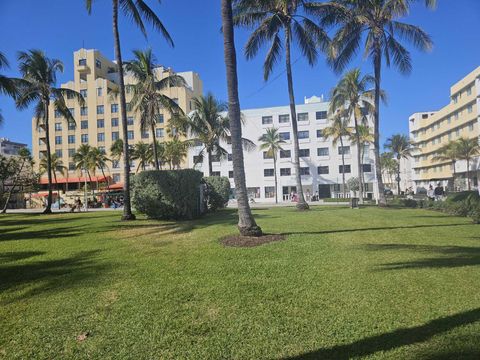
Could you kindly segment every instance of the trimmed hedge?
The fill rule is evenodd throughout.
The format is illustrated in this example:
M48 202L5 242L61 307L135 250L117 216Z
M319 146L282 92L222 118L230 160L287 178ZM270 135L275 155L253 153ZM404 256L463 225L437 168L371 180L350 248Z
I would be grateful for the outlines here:
M207 188L206 194L207 200L208 210L214 211L221 208L225 208L228 204L230 193L230 182L227 177L213 176L205 177L204 180L206 182Z
M136 175L132 182L133 186L132 203L136 210L147 215L147 217L157 219L192 219L201 216L201 202L200 188L202 181L202 173L196 170L190 169L183 169L181 170L160 170L144 171Z

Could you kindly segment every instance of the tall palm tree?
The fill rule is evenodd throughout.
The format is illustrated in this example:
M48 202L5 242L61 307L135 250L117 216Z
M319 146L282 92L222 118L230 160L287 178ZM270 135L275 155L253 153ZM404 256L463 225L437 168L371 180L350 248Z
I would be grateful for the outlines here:
M131 155L132 160L139 160L139 162L137 167L136 172L138 172L140 168L144 171L146 170L146 166L151 163L152 163L153 157L153 153L151 145L143 142L139 142L135 144L135 145L132 152L132 157ZM157 159L155 159L155 163L159 163Z
M30 152L27 148L23 148L18 151L18 158L16 162L16 168L15 175L13 176L11 185L8 190L6 199L1 213L6 213L7 208L12 194L21 176L25 166L29 163L33 166L33 160Z
M259 137L259 141L261 142L260 147L261 150L266 150L268 155L273 158L274 166L275 193L275 202L278 203L277 182L277 155L279 151L283 150L282 146L285 142L280 136L277 128L267 128L266 133Z
M165 162L165 144L156 140L155 153L157 155L152 157L152 164L154 167L158 161L159 169L161 171Z
M83 106L84 100L81 94L71 89L56 87L56 76L58 71L63 72L63 63L57 59L49 59L41 50L31 50L27 52L20 52L18 56L19 68L22 78L18 83L19 92L16 98L16 104L19 109L25 109L34 103L35 118L37 119L37 127L43 127L45 131L45 138L47 158L48 194L46 207L44 211L45 214L51 213L52 197L52 176L50 138L49 113L50 106L53 102L54 109L60 113L67 122L72 123L76 123L66 104L65 98L74 98Z
M86 177L87 175L92 188L93 196L94 193L91 174L95 169L95 165L92 159L92 147L87 144L82 144L77 150L73 156L73 160L75 164L75 168L80 171L85 173Z
M332 91L330 106L332 114L338 108L345 107L348 118L353 119L355 131L354 133L355 143L357 147L357 162L358 176L360 184L360 202L363 202L364 185L363 182L362 157L362 143L360 140L360 128L361 124L369 124L366 115L373 112L373 92L370 87L374 84L374 78L369 75L362 76L360 69L356 68L346 73Z
M470 174L470 163L472 159L480 154L480 146L478 142L478 137L470 138L464 138L462 137L456 141L457 145L456 145L458 153L458 160L466 160L467 170L467 182L468 190L471 191Z
M365 175L363 170L363 166L365 159L365 149L366 145L372 144L374 141L374 137L369 128L367 124L360 124L355 132L351 137L351 144L355 146L356 145L360 144L361 154L362 173L361 171L362 178L361 181L365 189Z
M123 154L124 147L123 144L123 140L121 139L116 139L112 144L110 148L110 152L112 160L118 161L122 158Z
M155 168L159 171L159 163L156 136L156 126L159 114L164 109L168 111L171 115L183 115L183 112L176 102L166 95L162 94L161 91L171 87L185 86L185 80L180 76L176 75L172 75L159 79L157 69L156 60L150 48L144 51L138 50L133 50L134 60L125 63L125 69L131 73L136 81L135 85L132 85L133 93L131 104L140 116L140 123L142 131L151 131L154 161Z
M15 98L17 94L16 80L0 74L0 94L2 94ZM5 68L9 68L9 64L7 59L5 55L0 52L0 70ZM0 126L3 122L3 117L1 113L1 108L0 110Z
M250 208L246 186L242 142L241 116L238 89L237 65L233 23L232 4L232 0L221 0L222 25L224 45L224 56L226 69L226 73L228 96L228 114L230 127L232 147L232 156L235 190L238 207L238 227L241 235L258 236L262 236L262 230L256 223Z
M68 175L68 169L63 163L62 159L57 156L54 152L51 156L51 166L54 179L55 183L57 186L57 190L59 190L59 188L57 178L57 173L59 173L63 176ZM47 160L44 156L41 160L40 158L39 167L39 171L41 175L45 174L48 170L48 164Z
M170 170L179 168L180 165L185 157L187 156L189 147L192 147L193 142L189 140L180 140L179 136L175 135L168 141L164 143L164 157L167 164L168 162Z
M397 183L397 195L400 195L400 177L401 169L400 167L401 159L407 159L412 157L412 153L415 148L407 136L403 134L396 134L388 138L384 146L387 149L393 154L397 161L396 181Z
M459 159L458 142L454 141L451 141L439 148L436 153L432 158L432 161L437 162L450 162L452 166L453 172L453 184L455 184L456 172L456 163Z
M124 207L122 220L134 220L135 217L131 210L130 193L130 175L129 152L128 140L127 135L128 131L125 88L124 79L124 74L118 18L119 13L119 9L121 9L125 17L131 19L140 30L145 37L147 37L144 21L149 22L155 30L159 31L169 44L173 47L173 40L159 18L144 0L112 0L112 21L116 62L118 67L119 81L119 87L121 118L124 141L123 162L124 160ZM91 13L93 0L85 0L86 7L89 14Z
M419 27L398 21L409 14L410 6L416 0L336 0L337 8L336 16L323 17L326 26L333 24L339 25L339 29L333 38L330 57L334 70L342 71L357 53L361 46L362 37L365 33L364 55L373 61L375 83L374 90L374 144L376 173L379 198L378 202L380 206L386 205L380 166L380 107L382 63L389 67L392 63L403 75L411 72L412 66L410 52L399 42L403 40L409 42L416 48L422 51L427 51L432 48L433 43L429 35ZM435 7L436 0L425 0L425 4L431 8Z
M309 209L305 200L301 181L299 155L298 129L293 82L291 54L292 43L300 48L302 55L306 57L309 65L313 66L316 62L318 57L318 50L326 51L330 43L330 39L322 27L314 21L323 10L327 11L328 5L315 2L296 0L238 0L235 4L234 24L254 29L245 46L245 54L248 60L254 57L262 46L268 43L269 49L263 66L265 82L269 78L275 65L280 59L282 51L285 50L285 60L293 135L294 153L293 161L296 174L297 189L299 197L297 208L301 210ZM283 32L283 41L281 37Z
M339 141L341 148L342 166L343 170L342 173L343 191L344 199L346 196L345 165L345 149L343 141L345 137L350 137L352 132L349 126L348 114L346 109L337 109L331 121L331 125L323 129L322 133L326 139L331 138L334 146L336 147Z
M109 191L109 178L108 180L105 174L105 169L108 169L108 163L110 160L105 153L105 152L96 147L92 147L90 151L90 155L92 166L95 169L99 168L101 172L103 177L106 181L107 187L107 191Z

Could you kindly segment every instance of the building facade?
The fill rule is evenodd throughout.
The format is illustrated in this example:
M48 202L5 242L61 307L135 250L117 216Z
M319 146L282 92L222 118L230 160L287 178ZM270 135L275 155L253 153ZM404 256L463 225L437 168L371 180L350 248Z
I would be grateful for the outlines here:
M14 156L18 155L18 151L23 148L25 148L28 146L25 144L11 141L7 138L1 137L0 140L0 155L7 156Z
M424 188L439 182L450 189L457 188L453 183L453 167L451 162L445 161L435 161L434 157L438 153L438 149L450 141L456 140L462 137L478 139L480 134L480 66L450 88L450 103L438 111L423 112L415 113L409 117L409 126L410 138L417 148L414 153L412 167L412 178L417 189ZM455 169L457 174L457 181L466 182L467 165L465 161L457 161ZM480 166L478 159L471 162L471 182L474 187L478 187L478 173Z
M110 147L115 140L123 138L119 98L112 96L118 88L118 74L115 63L102 55L98 50L88 49L81 49L73 53L74 61L74 79L60 86L81 92L86 102L83 107L74 99L66 99L67 105L75 119L76 124L69 124L55 109L53 103L50 107L49 118L51 151L61 158L64 166L68 167L68 178L78 177L73 160L73 155L81 144L87 144L104 150L108 156ZM175 101L186 114L192 110L192 98L201 95L203 91L202 81L197 73L189 71L176 73L170 68L159 66L156 70L158 79L175 74L182 76L186 82L187 86L166 88L163 93ZM152 142L151 133L141 131L139 116L129 105L132 95L127 92L127 115L129 144L133 145L138 142ZM33 155L37 165L41 157L46 155L45 132L43 125L37 127L37 119L33 118L32 123L32 141ZM155 136L161 141L169 140L165 127L170 117L168 111L160 112ZM123 183L123 168L122 161L112 163L106 171L115 183ZM135 80L130 74L126 73L124 79L126 84L134 84ZM136 170L137 164L132 160L132 171Z
M345 171L346 180L353 176L358 176L357 166L356 147L351 145L349 139L345 138L343 149L339 143L334 145L331 139L323 138L323 129L330 125L328 114L329 103L324 101L322 97L313 97L305 100L305 104L296 105L298 121L298 133L300 148L300 162L302 183L307 199L318 192L319 198L343 198L342 171ZM278 155L277 165L278 185L277 192L279 201L290 201L292 192L296 192L295 170L292 162L293 150L292 131L290 119L290 109L288 105L277 107L242 110L244 121L242 128L242 136L254 142L257 148L252 151L244 151L244 159L246 179L249 197L262 202L275 202L274 173L273 159L269 158L265 152L260 151L258 138L270 127L277 127L281 136L286 142L282 146L283 150ZM232 189L236 188L233 179L233 168L231 158L231 145L226 143L221 144L230 154L225 158L215 158L213 164L213 175L224 176L230 179ZM367 195L373 198L374 166L373 145L367 145L364 149L364 156L363 165ZM198 146L189 151L188 160L189 166L208 174L208 164L206 160L199 164L195 164L195 158L199 153L202 147ZM342 150L345 155L345 170L342 164Z

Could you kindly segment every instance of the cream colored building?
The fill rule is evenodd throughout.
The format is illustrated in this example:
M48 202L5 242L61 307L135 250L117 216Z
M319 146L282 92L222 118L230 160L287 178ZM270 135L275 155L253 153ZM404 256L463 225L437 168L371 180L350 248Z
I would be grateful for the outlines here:
M118 138L123 138L121 122L119 99L112 97L110 91L118 88L118 76L115 63L103 56L98 50L88 49L80 49L74 53L74 72L73 80L61 85L61 87L75 90L83 94L86 104L82 107L75 99L67 99L67 105L76 119L76 125L68 124L66 120L55 111L53 103L51 106L49 119L51 151L60 157L69 170L68 177L72 179L80 175L75 169L75 165L72 158L75 152L81 144L87 144L105 150L108 156L111 145ZM189 71L176 73L184 78L188 86L180 87L170 87L163 92L176 102L186 114L192 110L192 98L201 95L203 91L202 81L197 73ZM129 144L133 145L138 142L152 142L152 137L150 133L141 131L139 116L128 107L128 132ZM32 141L33 155L37 165L41 156L46 156L45 131L43 127L37 128L37 122L35 117L32 121ZM169 120L169 112L162 112L156 128L156 135L159 141L168 140L165 126ZM112 177L114 183L123 183L122 161L110 164L106 175ZM159 80L175 73L171 68L160 66L156 69ZM133 84L135 79L127 73L125 77L125 84ZM136 170L137 165L134 160L131 165L132 171ZM131 94L127 93L127 104L131 99Z
M450 103L438 111L416 113L410 116L409 121L410 138L416 145L418 149L414 154L412 166L412 178L417 188L421 187L426 188L439 182L451 189L453 188L453 168L451 162L446 161L442 162L434 161L433 157L437 154L438 149L450 141L455 140L461 137L478 139L480 134L480 66L450 88ZM471 182L474 187L478 187L478 172L480 168L479 160L475 159L470 165L471 175ZM465 182L467 169L465 161L457 161L456 166L457 178Z

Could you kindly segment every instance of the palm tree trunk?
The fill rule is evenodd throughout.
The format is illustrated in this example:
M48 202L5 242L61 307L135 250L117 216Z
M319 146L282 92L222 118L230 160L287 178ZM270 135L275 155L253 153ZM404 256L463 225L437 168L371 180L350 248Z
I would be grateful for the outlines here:
M401 191L400 186L400 175L401 171L400 164L401 159L399 156L397 159L397 173L396 177L397 187L397 196L400 196Z
M130 169L129 158L128 133L126 103L123 66L120 43L120 37L118 25L118 4L119 0L112 0L113 12L113 29L115 53L118 68L119 78L120 101L121 105L121 116L123 135L123 149L124 171L124 184L123 188L124 196L124 208L122 218L122 220L135 220L135 215L131 212L130 193Z
M155 130L155 127L153 123L152 122L151 127L153 142L153 149L154 155L155 169L158 170L159 170L159 164L158 155L157 150L158 152L157 146Z
M289 96L292 127L294 148L294 159L293 163L296 175L296 182L298 198L297 209L302 210L308 210L309 207L305 200L301 180L299 157L298 125L297 123L295 101L293 85L293 80L291 66L291 53L290 55L291 31L289 24L285 29L286 67Z
M385 206L387 205L384 192L384 186L381 172L380 161L380 137L379 130L380 108L381 77L381 50L379 45L377 43L376 47L374 60L375 94L374 124L374 146L375 168L376 178L377 182L378 202L378 206Z
M54 179L56 185L57 195L58 208L60 211L60 191L56 174L56 169L53 169L53 173Z
M208 162L208 176L212 176L213 167L212 162L212 154L210 150L207 150Z
M242 143L242 135L238 89L237 67L232 14L232 4L231 0L222 0L222 24L224 43L224 54L225 60L228 95L228 111L232 145L232 155L235 189L237 199L239 220L238 227L241 235L248 236L262 236L262 229L257 225L253 216L249 205L245 179L243 152Z
M360 192L359 203L363 205L363 178L362 173L363 175L362 162L361 145L358 125L358 121L354 110L353 118L354 116L354 123L356 135L357 151L358 176L359 180L359 188Z
M278 184L277 179L277 175L276 156L274 153L273 157L274 163L274 172L275 190L275 203L278 204L278 193L277 188Z
M43 212L44 214L48 214L52 213L51 207L53 199L52 192L52 178L51 155L50 141L49 118L49 99L46 99L44 102L45 111L44 109L44 122L46 129L45 128L46 135L46 139L47 161L47 168L48 184L47 186L48 190L47 203L46 207Z
M455 185L456 171L456 161L454 160L452 160L453 172L453 182L452 180L453 186L453 191L456 191Z
M364 145L362 142L361 148L362 146L361 155L361 160L362 164L364 163L365 157ZM362 177L361 182L362 180L363 189L365 192L365 173L363 172L363 164L362 166ZM364 195L362 192L362 200L363 202L363 197Z
M345 168L344 151L343 140L341 136L340 138L340 142L342 150L342 165L343 169L342 173L343 191L344 198L346 198L346 189L345 172Z
M13 180L13 183L8 192L7 197L2 210L1 213L5 214L12 194L15 188L19 177L20 177L24 166L26 161L25 158L22 162L22 163L19 170Z
M470 177L470 159L468 158L466 159L467 163L467 186L469 192L471 190Z

